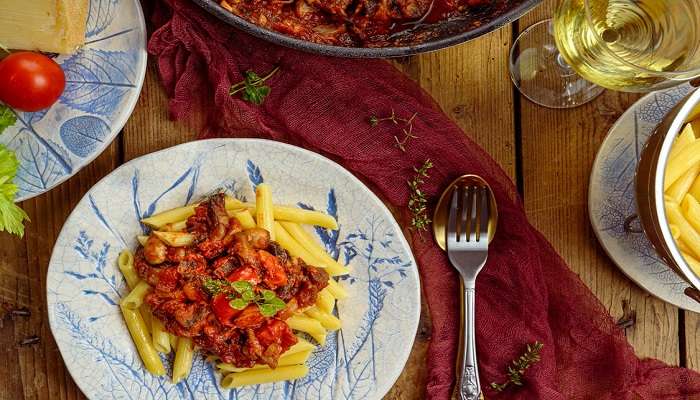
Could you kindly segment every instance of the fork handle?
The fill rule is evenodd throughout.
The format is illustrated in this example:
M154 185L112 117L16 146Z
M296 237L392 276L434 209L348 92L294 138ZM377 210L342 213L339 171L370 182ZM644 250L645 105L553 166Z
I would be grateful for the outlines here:
M479 380L475 339L476 335L475 326L475 281L462 279L462 299L460 331L460 352L458 353L457 372L458 376L456 390L458 393L458 398L462 400L475 400L479 399L481 390Z

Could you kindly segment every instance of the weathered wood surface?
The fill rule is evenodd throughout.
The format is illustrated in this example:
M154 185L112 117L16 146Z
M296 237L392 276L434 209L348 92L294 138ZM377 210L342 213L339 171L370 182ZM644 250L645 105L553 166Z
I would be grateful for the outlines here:
M573 110L548 110L524 100L513 91L507 69L508 53L515 33L549 15L554 1L549 1L514 25L459 46L428 54L395 60L394 64L429 92L448 115L491 154L522 189L528 215L615 317L623 316L623 303L636 314L636 323L627 330L628 337L639 355L656 357L673 364L682 363L700 369L700 318L695 314L683 312L647 294L630 281L608 260L591 231L586 206L588 177L598 147L612 123L638 97L608 92L590 104ZM150 64L142 94L133 115L121 134L98 159L70 180L48 193L23 203L32 220L22 241L0 233L0 301L32 310L31 317L7 317L0 322L0 400L31 399L75 399L83 397L67 372L49 331L45 300L45 277L52 247L62 225L74 205L95 182L122 163L144 154L194 139L197 133L168 119L166 97L158 82L154 65ZM421 399L425 374L423 366L429 338L429 319L425 312L412 353L401 377L386 397L390 399ZM39 344L23 347L18 345L24 338L35 335L40 338Z

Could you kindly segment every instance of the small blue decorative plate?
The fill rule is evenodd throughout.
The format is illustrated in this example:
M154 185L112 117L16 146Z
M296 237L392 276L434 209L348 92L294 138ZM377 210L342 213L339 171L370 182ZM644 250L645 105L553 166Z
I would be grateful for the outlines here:
M17 201L25 200L46 192L69 178L94 159L108 146L121 130L134 108L140 93L146 70L146 27L139 0L91 0L87 21L86 44L76 54L56 57L55 61L60 64L66 75L66 87L58 102L47 110L31 113L16 111L17 123L5 131L0 137L0 142L16 152L20 165L15 181L18 186Z
M68 369L83 393L91 399L380 399L391 387L401 372L411 350L420 315L420 296L419 279L414 259L399 226L382 202L354 176L330 160L303 149L272 141L244 139L215 139L188 143L147 155L124 164L95 185L78 204L63 227L52 254L47 279L47 295L50 326ZM222 190L240 199L253 199L255 186L264 181L272 186L274 202L324 210L338 219L339 230L334 231L318 228L313 231L332 256L351 267L351 274L341 281L351 296L338 302L338 312L344 326L339 332L329 333L326 345L317 349L309 360L310 374L299 380L227 390L219 388L220 377L201 355L196 357L191 374L185 381L172 385L167 377L154 377L144 369L121 316L117 301L128 291L115 263L122 248L136 249L136 236L144 232L139 219L164 210L190 203L216 190ZM164 356L165 365L170 366L170 359Z
M620 269L632 280L651 294L682 309L700 312L700 304L685 295L683 290L689 285L662 261L642 231L639 222L634 217L637 213L635 194L635 175L641 150L656 127L674 106L690 93L691 86L686 84L677 87L652 93L642 98L623 114L612 127L600 148L591 172L589 191L589 214L593 228L603 248ZM627 221L628 229L624 229Z

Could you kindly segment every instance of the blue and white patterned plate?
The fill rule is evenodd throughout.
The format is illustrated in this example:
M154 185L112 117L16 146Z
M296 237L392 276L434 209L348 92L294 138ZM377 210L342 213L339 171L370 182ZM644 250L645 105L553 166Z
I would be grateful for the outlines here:
M264 140L216 139L188 143L147 155L124 164L94 186L78 204L63 227L52 254L47 279L47 293L50 326L69 371L84 394L93 399L115 398L120 399L380 399L391 387L401 372L411 350L419 319L420 307L419 279L414 259L399 226L385 206L355 177L330 160L308 151L288 145ZM314 232L333 256L351 266L351 274L340 282L350 293L350 298L339 301L338 311L344 327L338 333L329 333L326 345L317 349L309 360L310 374L296 381L225 390L217 386L220 380L211 365L198 355L188 380L172 386L167 377L156 378L144 369L121 316L117 303L126 292L125 283L115 263L122 248L136 248L135 236L145 232L138 220L160 211L190 203L217 189L242 199L253 199L255 186L264 181L271 185L275 202L319 209L337 217L340 230L334 231L318 228Z
M691 91L691 86L686 84L678 87L652 93L642 98L623 114L612 127L600 148L591 172L589 191L589 214L593 228L602 246L619 268L632 280L651 294L682 309L700 312L700 304L686 296L683 291L689 285L662 261L642 231L638 220L633 220L632 232L628 232L623 228L627 219L637 214L635 194L635 175L640 153L648 138L667 113Z
M19 188L16 201L25 200L46 192L69 178L97 157L112 141L123 127L135 106L141 90L146 70L146 27L139 0L90 0L85 46L73 55L59 56L54 60L62 66L66 76L66 88L59 101L47 110L31 113L16 111L17 123L5 131L0 137L0 141L16 152L20 165L15 182Z

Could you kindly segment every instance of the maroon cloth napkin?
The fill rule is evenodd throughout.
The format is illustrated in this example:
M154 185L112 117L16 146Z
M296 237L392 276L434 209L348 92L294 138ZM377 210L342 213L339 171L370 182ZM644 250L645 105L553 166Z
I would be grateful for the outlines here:
M467 173L481 174L491 184L498 202L500 221L488 262L477 281L477 339L482 387L488 398L547 399L677 399L700 396L700 376L686 369L671 367L653 359L639 360L601 303L568 267L537 230L529 224L514 185L493 159L463 133L417 85L384 61L339 59L311 55L267 43L229 27L209 15L188 0L163 0L152 4L155 30L150 40L148 52L157 58L158 68L170 100L171 117L185 120L204 113L207 120L200 137L232 137L249 136L270 138L302 146L332 158L369 184L377 193L408 217L406 206L409 194L406 182L414 173L412 168L429 158L435 163L424 189L433 200L454 177ZM426 368L428 372L426 398L448 399L454 383L459 314L458 277L444 254L426 234L425 240L413 233L413 242L433 327ZM272 92L261 107L228 95L229 86L243 79L242 73L250 68L262 75L278 64L281 70L269 82ZM542 360L527 371L524 388L510 388L498 395L487 384L504 381L507 364L523 352L526 343L543 342ZM370 127L367 117L373 114L386 115L393 109L402 116L418 113L413 130L419 137L410 141L404 154L393 145L396 128L389 124Z

